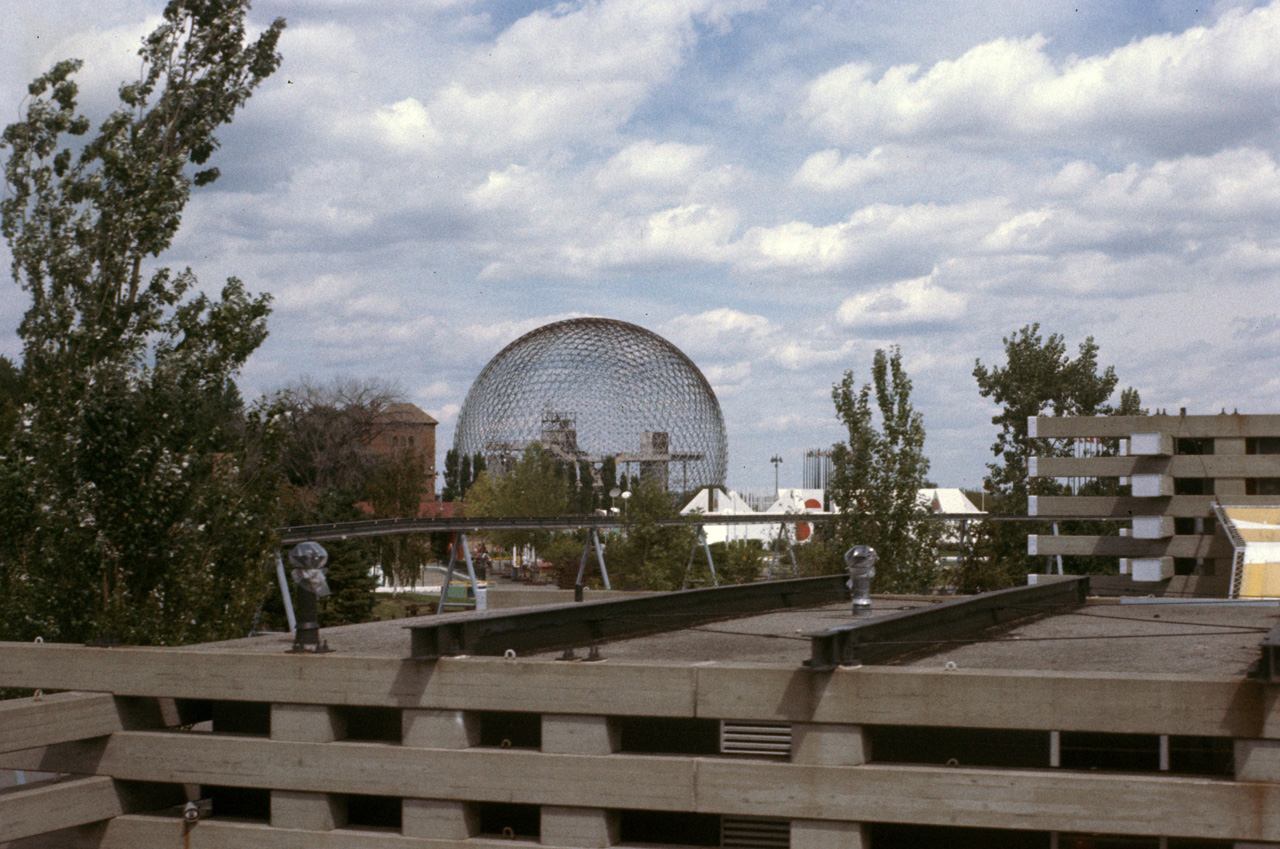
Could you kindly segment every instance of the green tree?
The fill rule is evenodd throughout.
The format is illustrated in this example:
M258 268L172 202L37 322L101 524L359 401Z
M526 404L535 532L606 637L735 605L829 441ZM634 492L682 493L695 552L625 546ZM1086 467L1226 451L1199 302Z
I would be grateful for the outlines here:
M12 434L18 419L18 412L23 402L22 380L21 371L8 357L0 355L0 445L3 445Z
M989 463L985 482L989 512L1026 515L1029 495L1051 495L1063 492L1062 485L1050 479L1028 480L1028 459L1033 456L1068 456L1076 449L1073 440L1029 439L1028 418L1046 416L1143 415L1138 392L1131 388L1122 391L1118 407L1108 403L1119 380L1112 365L1099 372L1096 344L1091 336L1079 344L1076 359L1067 356L1065 339L1059 334L1041 335L1039 323L1028 325L1003 340L1006 364L989 368L976 359L973 373L981 395L1001 406L991 422L1001 428L991 449L998 462ZM962 589L990 589L1020 582L1023 576L1041 565L1025 553L1028 533L1044 533L1048 527L1038 524L989 522L975 532L975 546L970 573L961 577ZM1115 483L1095 482L1096 495ZM1101 445L1101 452L1115 452L1116 445Z
M287 429L288 525L333 523L373 518L397 518L417 515L425 490L425 458L414 448L381 452L372 446L386 435L388 407L401 399L396 388L377 380L336 379L321 384L304 379L282 391ZM377 539L328 543L331 596L321 600L320 610L324 624L365 621L373 615L377 580L371 571L376 562L395 582L406 583L418 575L422 564L431 557L429 538L396 535Z
M697 536L695 527L688 523L675 526L662 526L658 522L678 518L676 499L653 480L639 482L622 511L624 526L622 533L608 535L604 559L615 588L671 591L680 589L683 584L685 568Z
M458 500L459 490L459 461L456 449L451 448L446 451L443 467L443 485L440 499L444 502L451 502Z
M713 543L709 546L716 569L717 579L721 585L747 583L760 580L765 567L765 555L763 541L748 539ZM706 565L705 556L700 557L695 553L693 574L702 579L709 579L709 569Z
M215 130L227 123L280 61L275 46L285 23L278 19L257 40L245 43L245 2L191 0L166 6L162 23L142 44L140 79L119 88L120 105L89 138L90 120L77 112L76 60L63 61L31 84L26 117L4 129L6 195L0 206L0 226L12 252L12 275L32 299L20 325L25 405L0 468L0 631L7 638L77 641L103 637L146 643L172 643L245 634L268 576L262 564L274 547L278 477L276 411L260 407L245 416L233 378L266 336L267 296L252 297L232 278L215 298L200 291L192 271L143 270L172 243L192 187L216 180L219 169L205 166L218 147Z
M840 515L830 533L840 551L857 544L871 545L879 554L876 582L877 591L917 591L932 588L936 582L938 528L918 499L918 491L925 486L929 463L923 452L925 433L922 416L910 403L911 382L902 369L900 349L876 350L872 366L872 382L857 388L852 370L832 389L836 411L849 436L832 448L833 469L828 492Z
M373 511L374 518L395 518L419 515L425 487L425 459L420 452L407 448L382 459L371 477L368 487L368 501ZM397 587L414 583L421 575L421 568L432 555L430 538L420 534L399 534L379 538L379 560L384 574L389 576Z
M471 456L463 454L459 462L457 499L463 499L474 483L476 475L473 473Z
M568 511L569 497L560 462L539 443L530 443L507 473L500 475L483 472L467 492L467 510L469 516L538 517L564 516ZM550 539L550 532L520 531L495 531L489 536L502 547L531 545L538 548Z

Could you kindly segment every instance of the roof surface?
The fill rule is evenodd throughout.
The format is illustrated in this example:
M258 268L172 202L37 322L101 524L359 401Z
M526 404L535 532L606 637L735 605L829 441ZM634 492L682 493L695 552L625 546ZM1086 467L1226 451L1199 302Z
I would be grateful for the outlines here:
M393 403L387 405L378 415L379 421L388 422L414 424L437 425L438 421L415 405L411 403Z
M959 668L1131 674L1166 673L1216 677L1243 677L1258 657L1261 640L1280 620L1280 603L1225 603L1215 600L1119 604L1112 600L1095 600L1073 611L1051 615L977 641L922 645L922 652L894 665L926 667L955 663ZM714 662L775 664L798 668L811 654L808 634L854 622L847 602L809 609L790 610L721 621L678 631L608 642L599 648L605 661L692 664ZM409 626L475 617L479 614L466 612L322 629L322 636L334 650L350 654L407 657L409 653ZM290 634L274 634L192 647L196 651L286 651L292 643ZM945 597L875 597L874 614L885 615L950 599ZM531 654L535 658L556 658L559 650Z

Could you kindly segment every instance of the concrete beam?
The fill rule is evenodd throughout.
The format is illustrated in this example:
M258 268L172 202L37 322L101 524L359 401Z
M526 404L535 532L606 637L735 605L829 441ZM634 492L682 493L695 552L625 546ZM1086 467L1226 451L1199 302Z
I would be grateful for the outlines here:
M1280 476L1280 455L1245 455L1242 450L1239 454L1183 455L1168 457L1118 456L1106 457L1036 457L1029 462L1029 477L1041 478L1099 477L1114 478L1145 474L1168 475L1177 478L1219 478L1274 477Z
M340 740L346 736L346 725L345 718L339 709L320 705L271 704L270 735L273 740L322 743Z
M617 726L607 716L542 714L542 752L549 753L595 755L607 755L618 751L620 747L620 736Z
M500 710L552 713L681 716L693 716L693 669L682 665L575 664L521 660L519 667L502 658L450 658L427 663L396 658L276 653L195 652L169 648L94 648L72 645L0 642L0 687L94 690L128 696L167 696L172 698L441 709ZM511 686L512 674L519 675L519 686ZM650 694L637 700L637 693Z
M655 756L609 756L551 755L538 752L481 748L461 750L424 749L376 743L300 743L199 733L121 732L109 738L96 765L97 772L124 780L268 788L308 793L359 794L478 802L485 801L589 807L689 810L692 804L695 760ZM56 757L47 757L45 763L56 763Z
M112 779L105 777L88 777L62 781L58 780L8 790L0 793L0 844L108 819L124 813L125 809Z
M780 721L864 725L874 724L1087 731L1263 738L1280 738L1280 689L1251 680L1202 678L1193 676L1039 672L1019 670L944 670L903 667L862 667L815 674L802 669L783 669L718 664L698 667L698 716Z
M870 846L869 837L864 835L862 824L852 822L801 820L791 820L790 849L866 849Z
M503 750L431 750L362 743L313 744L196 734L121 732L110 738L99 769L120 779L174 783L210 783L315 793L361 793L468 801L499 801L581 808L665 810L751 816L764 812L786 819L898 822L1130 834L1145 834L1250 841L1280 841L1280 783L1241 782L1143 773L1099 773L1062 770L1009 770L885 765L819 766L760 759L692 758L628 755L596 756L559 755ZM1192 699L1184 692L1175 702L1187 706ZM1157 697L1148 692L1146 704L1157 704Z
M338 830L327 832L305 832L274 829L265 824L215 820L197 822L188 837L190 849L245 849L356 849L510 849L513 845L526 847L532 845L494 837L461 839L428 838L369 830ZM97 849L136 849L140 846L176 847L185 845L181 819L142 815L128 815L111 820ZM539 845L544 849L572 849L544 841Z
M1280 784L1280 741L1272 740L1260 740L1238 739L1234 742L1235 779L1239 781L1269 782Z
M541 822L540 841L544 844L600 849L616 844L620 837L618 812L595 808L577 808L546 805L541 808Z
M705 759L698 769L697 805L700 811L737 813L768 811L774 816L810 820L878 821L938 825L1253 841L1280 841L1280 784L1254 784L1153 774L1106 774L1060 770L1013 770L881 765L829 767L788 764L763 765L725 759Z
M1106 556L1136 558L1143 557L1182 557L1195 558L1230 557L1234 551L1226 536L1200 535L1182 535L1159 539L1144 539L1128 536L1095 536L1073 535L1028 534L1028 554L1033 556L1058 555Z
M870 744L861 726L806 723L795 723L792 727L792 762L819 765L859 765L871 760Z
M1275 436L1280 435L1280 415L1230 415L1149 416L1049 417L1032 417L1034 438L1054 439L1087 437L1122 438L1134 433L1163 433L1178 438L1241 438Z
M402 745L423 748L450 749L462 749L480 745L480 725L477 715L471 712L458 710L419 710L407 709L402 712Z
M405 798L402 802L402 834L408 837L419 837L437 840L467 840L479 834L480 820L476 807L463 801Z
M908 724L1176 734L1280 739L1280 717L1274 691L1256 681L1198 676L960 670L955 672L913 667L865 667L818 674L801 668L722 663L703 665L573 664L554 661L459 658L426 664L389 658L188 652L170 649L112 649L0 643L0 686L63 686L87 679L104 688L116 681L125 694L406 707L436 710L519 710L561 714L671 716L846 724ZM41 760L76 763L90 774L104 750L101 744L62 744L0 757L0 764L22 763L14 768L42 769Z
M0 753L107 735L123 729L114 698L107 693L55 693L46 695L38 700L31 698L0 701Z
M1030 496L1028 504L1028 515L1033 516L1048 516L1070 518L1108 518L1127 519L1137 516L1169 515L1178 518L1193 517L1213 518L1213 496L1205 496L1180 496L1139 498L1128 496Z
M270 797L270 821L273 828L325 831L343 827L347 821L346 798L332 794L276 790L272 790Z

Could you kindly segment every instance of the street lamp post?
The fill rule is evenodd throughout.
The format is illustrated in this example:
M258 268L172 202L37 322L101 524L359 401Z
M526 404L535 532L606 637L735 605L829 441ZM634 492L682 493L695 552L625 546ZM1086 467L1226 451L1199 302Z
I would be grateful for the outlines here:
M775 465L775 498L779 495L778 471L779 465L784 461L779 455L774 455L769 461Z

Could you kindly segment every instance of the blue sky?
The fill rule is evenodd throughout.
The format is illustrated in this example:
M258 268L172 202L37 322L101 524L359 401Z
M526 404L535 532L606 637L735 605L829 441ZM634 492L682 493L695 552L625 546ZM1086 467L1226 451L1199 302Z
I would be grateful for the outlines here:
M386 378L439 420L442 455L467 388L489 358L521 333L558 318L597 314L638 323L671 339L701 367L718 393L728 424L731 486L771 488L776 453L783 485L799 485L803 450L840 439L829 392L846 368L865 380L875 348L899 344L927 430L933 477L939 484L977 486L991 454L993 409L975 390L973 361L1001 362L1002 338L1033 321L1066 337L1071 350L1088 335L1151 409L1280 411L1280 170L1280 4L1163 2L771 3L764 0L611 0L558 3L433 0L387 4L283 1L256 3L251 21L287 17L282 67L221 136L221 181L193 195L180 237L162 263L190 267L212 288L231 274L276 297L270 337L242 375L247 397L308 377ZM26 83L59 58L79 56L85 108L97 118L111 105L117 83L136 74L136 44L155 23L161 2L10 0L0 70L0 121L18 118ZM0 288L0 351L14 356L25 295L13 283Z

